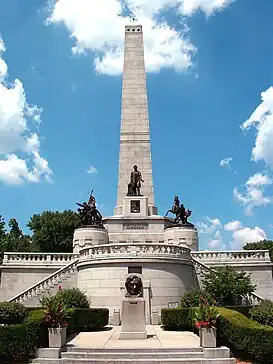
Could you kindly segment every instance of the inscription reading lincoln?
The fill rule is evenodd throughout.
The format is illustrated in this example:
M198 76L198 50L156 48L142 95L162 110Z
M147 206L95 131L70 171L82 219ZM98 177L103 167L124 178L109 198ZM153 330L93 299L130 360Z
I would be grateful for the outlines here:
M148 224L123 224L123 229L126 230L141 230L148 229Z

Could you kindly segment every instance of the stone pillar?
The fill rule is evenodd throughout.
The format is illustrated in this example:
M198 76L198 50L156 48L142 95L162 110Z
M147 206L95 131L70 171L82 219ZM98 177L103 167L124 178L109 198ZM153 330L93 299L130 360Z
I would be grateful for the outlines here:
M124 66L123 73L122 105L120 137L119 171L118 180L118 191L117 206L115 209L115 215L122 215L123 200L127 193L128 184L130 181L130 176L134 165L137 165L142 174L144 181L142 185L141 192L148 200L149 210L150 214L157 214L157 210L154 204L154 191L153 184L150 139L150 131L148 113L148 106L144 57L144 51L142 25L127 25L125 29Z

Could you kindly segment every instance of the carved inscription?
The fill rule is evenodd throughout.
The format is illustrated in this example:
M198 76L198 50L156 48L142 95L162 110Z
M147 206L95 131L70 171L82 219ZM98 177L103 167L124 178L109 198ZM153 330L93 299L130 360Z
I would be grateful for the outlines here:
M148 224L123 224L123 229L126 230L143 230L148 229Z

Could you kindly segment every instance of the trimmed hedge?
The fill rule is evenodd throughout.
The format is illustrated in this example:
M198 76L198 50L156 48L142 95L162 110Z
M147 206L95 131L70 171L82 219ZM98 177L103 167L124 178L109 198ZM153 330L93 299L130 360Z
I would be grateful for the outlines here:
M217 307L220 316L217 322L217 346L226 346L230 348L235 357L245 360L251 360L256 363L273 364L273 327L262 325L238 312L239 309L248 313L249 309L250 308L236 307L237 311L221 307ZM196 308L177 308L173 309L162 309L162 324L166 330L184 330L197 331L194 326L193 321L193 315Z
M184 331L193 330L194 326L193 321L193 316L196 309L197 308L167 308L161 310L161 318L162 324L166 330L171 330Z
M223 308L218 308L220 315L217 327L217 331L218 345L228 346L236 357L246 360L251 360L260 363L269 364L273 363L273 328L268 326L261 325L238 312Z
M7 325L15 324L19 324L23 322L26 318L28 314L27 310L21 303L9 302L3 301L5 302L0 302L0 324Z
M43 312L39 311L35 311L35 315L30 315L27 321L21 324L5 326L0 327L0 363L12 363L16 361L27 361L29 357L34 355L36 348L48 345L48 336L47 329L43 321Z
M101 329L108 324L109 318L109 310L105 308L76 308L78 309L69 310L70 319L68 319L68 328L76 332L85 331L95 331Z
M48 347L48 328L44 321L44 310L30 310L27 320L22 324L3 326L0 327L0 363L2 364L17 362L26 361L35 354L35 350L40 347ZM104 308L90 308L88 309L69 309L68 332L93 331L101 329L108 324L109 314L109 310Z

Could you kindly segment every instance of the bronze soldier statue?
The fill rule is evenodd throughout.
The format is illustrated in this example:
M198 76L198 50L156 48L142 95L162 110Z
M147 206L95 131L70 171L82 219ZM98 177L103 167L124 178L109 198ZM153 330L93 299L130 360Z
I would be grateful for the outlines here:
M173 224L177 224L184 225L190 227L194 227L194 225L188 222L188 218L191 216L192 212L191 210L185 208L184 204L182 204L180 205L179 197L177 196L175 196L174 201L172 208L173 209L168 210L165 216L167 216L169 212L176 215L173 221Z
M78 203L76 204L81 207L77 209L82 219L82 224L86 226L89 225L103 226L102 223L102 216L96 207L96 201L94 196L93 195L93 189L87 203L83 202L82 204Z
M177 196L174 197L174 202L172 208L173 209L168 210L166 214L164 215L167 216L169 212L173 214L176 214L180 206L180 204L179 197Z

